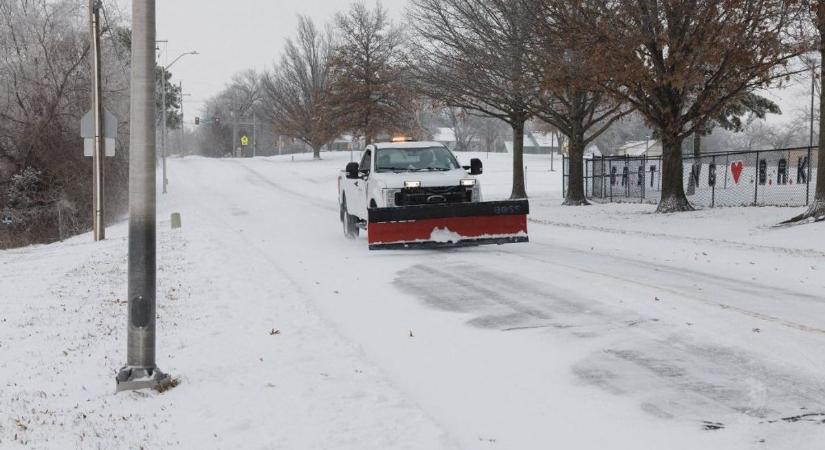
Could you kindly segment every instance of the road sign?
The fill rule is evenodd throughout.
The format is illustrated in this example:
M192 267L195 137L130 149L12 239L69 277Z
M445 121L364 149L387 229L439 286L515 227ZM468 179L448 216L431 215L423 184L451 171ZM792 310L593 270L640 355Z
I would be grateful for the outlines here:
M14 216L11 210L9 209L5 209L0 217L0 223L7 225L11 225L14 221Z
M103 132L105 156L110 157L115 156L116 141L118 126L118 120L116 116L107 110L103 109ZM95 136L94 117L94 112L90 111L81 119L81 137L84 138L84 156L88 157L92 157L94 153L94 140Z
M114 157L116 154L115 150L116 148L116 139L105 138L104 143L105 157ZM94 138L88 139L88 138L84 140L84 156L89 157L93 157L94 153Z
M106 138L117 139L118 121L116 116L104 108L103 113L103 137ZM81 137L84 138L95 139L94 115L94 111L90 111L81 119Z
M250 141L249 137L244 135L245 136L242 136L240 140L242 146L248 146L250 142Z

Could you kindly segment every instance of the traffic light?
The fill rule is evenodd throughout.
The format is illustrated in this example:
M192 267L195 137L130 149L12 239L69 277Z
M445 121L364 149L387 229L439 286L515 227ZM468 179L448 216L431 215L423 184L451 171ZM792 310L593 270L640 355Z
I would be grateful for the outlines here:
M195 125L199 125L200 123L200 119L199 117L195 117Z

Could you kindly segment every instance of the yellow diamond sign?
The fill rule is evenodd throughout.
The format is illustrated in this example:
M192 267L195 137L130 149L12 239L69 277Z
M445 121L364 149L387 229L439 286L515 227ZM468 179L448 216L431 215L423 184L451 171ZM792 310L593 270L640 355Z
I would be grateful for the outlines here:
M242 136L241 139L241 145L244 146L248 146L250 142L250 140L248 136Z

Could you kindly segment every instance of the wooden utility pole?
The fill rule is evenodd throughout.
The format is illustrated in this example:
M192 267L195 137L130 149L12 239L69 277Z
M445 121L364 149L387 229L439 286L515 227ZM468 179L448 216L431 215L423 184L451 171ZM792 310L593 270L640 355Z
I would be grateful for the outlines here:
M92 81L92 104L94 120L93 182L93 213L94 241L100 241L105 239L104 205L104 161L105 155L104 150L102 93L101 78L100 27L100 0L89 0L91 27L91 35L93 59L92 68L93 72Z

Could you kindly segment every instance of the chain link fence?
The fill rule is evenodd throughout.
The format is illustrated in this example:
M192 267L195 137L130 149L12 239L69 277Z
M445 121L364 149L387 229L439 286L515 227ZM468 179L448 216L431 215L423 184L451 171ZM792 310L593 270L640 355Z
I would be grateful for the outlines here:
M809 204L815 191L818 149L805 147L771 150L724 152L703 154L699 157L691 156L683 157L685 193L693 205L706 207L729 206L805 206ZM661 176L662 156L612 156L585 159L584 170L585 195L591 200L598 202L611 202L658 203L661 196ZM565 195L569 176L569 159L565 156L563 178Z

